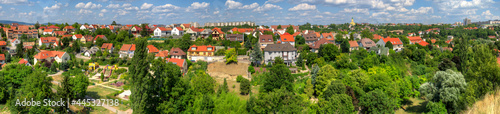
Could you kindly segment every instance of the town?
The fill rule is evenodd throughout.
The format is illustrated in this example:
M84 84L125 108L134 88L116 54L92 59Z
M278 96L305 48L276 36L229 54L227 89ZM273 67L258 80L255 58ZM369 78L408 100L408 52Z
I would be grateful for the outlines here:
M500 20L477 21L466 17L463 22L426 24L420 23L358 23L353 17L343 23L323 24L277 24L267 25L249 21L208 22L201 24L197 22L165 24L139 23L131 24L123 24L119 21L112 21L107 24L95 24L82 22L66 23L0 23L0 113L115 113L119 114L140 113L318 113L368 113L395 113L399 114L414 113L489 113L500 112L499 102L500 90ZM50 106L29 104L47 101L59 104Z

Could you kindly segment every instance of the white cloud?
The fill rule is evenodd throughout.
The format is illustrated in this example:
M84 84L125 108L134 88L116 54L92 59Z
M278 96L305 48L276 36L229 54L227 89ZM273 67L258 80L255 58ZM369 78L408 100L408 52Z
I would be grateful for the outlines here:
M152 12L170 12L175 10L180 9L180 7L170 4L164 4L166 5L159 6L155 6L152 10Z
M241 7L242 6L244 5L242 3L231 0L227 0L225 3L225 6L227 6L229 10L230 9L237 9Z
M118 10L114 10L111 12L118 13L118 15L125 15L129 13L131 13L125 10L119 9Z
M103 17L104 15L104 13L99 13L99 17Z
M93 9L100 8L103 6L100 4L95 4L91 2L86 3L86 4L82 2L81 2L77 4L76 3L75 8L89 9Z
M134 6L130 7L126 7L123 9L128 10L139 10L139 8Z
M79 12L79 14L88 14L93 12L93 11L85 9L80 9Z
M105 9L102 9L101 12L104 13L109 12Z
M264 5L257 8L252 11L256 12L260 12L269 11L274 9L277 10L281 10L282 8L280 6L271 4L264 4Z
M3 4L15 4L26 3L29 1L27 0L0 0L0 3Z
M121 6L118 4L110 4L106 7L109 8L119 8Z
M257 3L253 3L249 5L245 5L239 9L253 9L258 7L260 5Z
M285 1L283 0L269 0L265 2L275 3Z
M144 3L141 7L141 9L148 9L152 7L154 5L152 4Z
M0 6L0 9L2 9L2 6Z
M219 11L215 11L215 12L212 13L214 14L219 14Z
M121 6L123 7L129 7L133 5L129 3L128 3L126 3Z
M298 5L292 8L291 8L287 10L292 11L307 10L315 10L316 8L316 6L314 5L310 5L306 3L301 3L303 4L298 4Z
M194 2L187 8L190 9L203 9L207 8L210 4L211 3L201 2L203 3L198 2Z
M44 12L51 12L55 10L57 10L61 8L60 4L54 4L54 5L50 7L46 6L47 7L43 8Z
M389 15L389 13L385 12L375 12L377 13L373 13L372 16L377 17L375 16L385 15Z
M480 15L482 16L486 19L489 20L500 19L500 16L495 16L489 11L491 10L487 10L485 11Z
M351 8L353 9L346 8L342 11L340 12L351 13L356 13L369 14L369 10L365 8L366 9Z
M421 7L417 9L415 10L416 9L412 9L408 12L406 13L409 14L424 14L433 13L433 8L431 7Z

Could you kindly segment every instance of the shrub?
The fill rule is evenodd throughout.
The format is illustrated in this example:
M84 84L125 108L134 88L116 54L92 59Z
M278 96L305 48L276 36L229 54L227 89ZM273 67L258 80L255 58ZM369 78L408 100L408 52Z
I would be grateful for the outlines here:
M255 73L255 71L254 67L250 65L248 68L248 72L252 73L251 74Z
M244 79L240 74L239 77L238 75L236 80L237 82L241 82L242 79Z
M240 89L241 93L239 93L245 95L249 94L250 90L251 90L251 86L249 80L245 79L242 79L240 85Z

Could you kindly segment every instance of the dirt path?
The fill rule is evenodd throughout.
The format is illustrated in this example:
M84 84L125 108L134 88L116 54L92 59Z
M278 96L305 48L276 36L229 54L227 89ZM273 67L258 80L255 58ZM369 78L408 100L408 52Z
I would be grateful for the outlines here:
M116 112L118 114L132 114L131 110L130 112L128 111L132 109L130 109L126 111L122 111L114 108L106 104L103 104L102 107L107 108L105 109L109 110L113 112ZM84 96L87 98L85 99L89 99L93 102L95 102L97 103L95 104L100 103L95 101L95 99L89 96Z
M65 71L60 70L60 71L54 74L47 75L50 76L48 77L60 75Z

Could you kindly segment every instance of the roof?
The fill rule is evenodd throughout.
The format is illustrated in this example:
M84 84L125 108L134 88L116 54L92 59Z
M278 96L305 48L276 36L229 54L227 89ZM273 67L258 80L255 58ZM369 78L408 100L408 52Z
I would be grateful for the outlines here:
M104 36L106 35L97 35L94 39L94 41L97 41L97 38L100 38L106 40L108 39Z
M150 53L158 53L159 51L156 47L152 45L148 45L147 47L149 51L147 52Z
M241 33L249 32L253 32L255 30L251 28L239 28L233 27L235 28L231 29L233 33L234 32L237 31Z
M359 47L358 43L355 41L349 41L350 47Z
M286 43L288 44L269 44L262 50L267 51L297 51L297 49L292 46L293 45Z
M0 60L6 60L5 57L5 55L4 54L0 54Z
M418 41L422 41L422 38L419 36L412 36L407 38L411 41L409 42L413 42L413 43Z
M435 43L436 41L436 39L431 39L431 43Z
M280 25L271 25L271 28L276 29L274 30L278 29L278 26ZM284 29L289 27L290 25L281 25L281 28ZM294 29L298 30L299 28L299 26L297 26L291 25Z
M77 34L73 35L77 37L75 38L82 38L84 36L81 34Z
M182 68L183 68L183 63L186 61L184 59L170 58L166 58L167 63L168 62L171 62Z
M157 29L159 29L161 31L166 31L168 30L164 27L157 27Z
M428 46L426 45L430 44L425 41L422 41L417 44L420 44L422 46Z
M281 42L295 42L295 40L293 36L287 33L282 34L284 35L280 35L280 38Z
M221 28L218 28L216 27L212 29L212 31L216 31L220 34L224 34L224 32L222 32Z
M334 44L334 43L330 41L326 38L321 38L321 39L317 41L310 45L309 46L310 48L315 49L319 49L321 45L326 44Z
M192 51L197 52L204 52L208 51L215 52L215 47L210 45L206 46L206 45L199 46L194 45L190 46L190 47L188 51L189 52L194 52ZM194 48L196 48L196 50L191 50ZM211 48L211 50L208 50L208 48Z
M104 48L110 50L112 49L113 45L112 43L103 43L101 47L102 48Z
M72 37L74 35L63 35L62 38L67 37Z
M310 33L308 34L303 35L304 39L307 41L317 41L319 37L317 37L317 34L319 34L319 33L315 34L317 33Z
M58 29L60 28L54 25L52 25L46 28L51 29Z
M333 34L331 33L322 33L323 38L329 38L327 37L334 38Z
M66 34L66 31L54 31L55 34L60 35Z
M232 41L238 41L243 42L244 40L244 35L242 34L227 34L226 39Z
M64 27L64 29L74 29L74 27L72 26L68 26Z
M52 51L40 50L40 52L38 54L34 55L34 58L39 59L45 59L49 57L57 57L61 58L65 53L66 52L56 51Z
M191 24L182 24L183 26L188 28L191 27Z
M195 32L201 32L205 29L202 29L191 27L192 28L188 28Z
M57 42L57 38L55 37L41 37L40 40L42 43L56 43Z
M135 51L135 44L123 44L120 50L121 51Z
M259 41L260 43L271 42L275 42L273 40L273 36L271 35L260 35L259 37Z
M376 43L372 40L368 38L364 38L360 40L360 44L361 43L363 47L375 47L376 45Z
M388 42L388 41L392 43L394 45L399 45L403 44L399 38L384 38L382 39L384 42Z
M29 62L24 59L22 59L17 63L22 64L27 64Z
M11 40L11 42L15 42L17 38L13 38L15 39Z
M378 40L383 38L383 37L377 34L373 34L374 38L373 36L373 39L377 39Z
M169 55L186 55L186 53L182 50L179 48L172 48L168 54Z
M176 28L180 31L184 31L183 30L181 27L174 27Z
M154 56L159 57L167 57L169 52L168 50L163 50L165 51L160 51Z
M53 32L55 30L50 29L46 29L42 32Z

